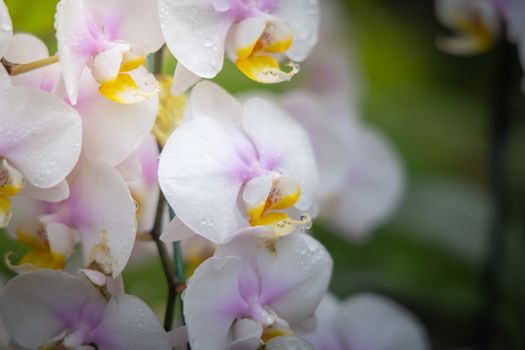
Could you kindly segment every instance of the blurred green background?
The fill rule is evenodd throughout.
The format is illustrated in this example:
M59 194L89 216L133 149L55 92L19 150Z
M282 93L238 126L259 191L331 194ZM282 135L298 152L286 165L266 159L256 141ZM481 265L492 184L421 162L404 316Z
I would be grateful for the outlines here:
M459 58L440 53L434 45L435 36L444 32L435 19L432 1L349 0L344 2L346 13L345 42L359 62L363 84L362 113L367 121L383 130L403 156L409 177L409 186L402 208L392 221L383 227L368 242L352 243L339 238L318 225L314 226L315 235L325 244L335 260L335 271L331 290L342 298L360 291L377 291L392 297L415 312L428 329L435 349L477 348L481 346L480 328L481 316L486 300L482 282L482 271L487 254L489 225L491 220L492 204L487 177L490 124L489 100L493 90L496 56L495 51L473 58ZM498 307L496 337L497 349L525 349L525 164L524 160L525 140L525 103L519 88L522 72L516 56L513 65L514 77L511 100L513 117L506 161L507 181L507 206L504 259L498 282L501 297ZM6 0L13 19L15 30L34 33L47 42L52 53L57 49L52 24L56 0ZM166 286L158 260L145 265L130 267L125 274L127 291L142 298L161 312L166 294ZM228 91L239 92L261 87L248 80L229 64L217 79ZM0 238L0 256L9 251L21 252L22 248L2 234ZM282 90L291 88L293 84L283 84L272 89ZM2 263L0 269L7 277L12 275ZM168 73L174 65L172 60L164 68Z

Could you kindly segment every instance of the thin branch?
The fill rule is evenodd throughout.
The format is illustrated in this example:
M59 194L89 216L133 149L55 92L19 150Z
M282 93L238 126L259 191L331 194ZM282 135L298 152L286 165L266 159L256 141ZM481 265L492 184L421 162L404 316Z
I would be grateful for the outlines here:
M162 69L164 52L164 46L165 48L164 44L154 55L153 66L153 71L154 75L158 76L159 75L162 73Z
M152 236L156 244L166 280L168 285L168 296L165 314L164 325L165 330L168 331L172 329L175 310L175 303L177 294L184 288L184 283L180 283L177 279L170 257L169 253L164 243L160 239L160 233L162 229L162 224L165 205L165 199L161 192L159 198L154 227L152 231Z
M25 64L18 64L7 61L4 57L1 61L9 74L9 75L14 76L18 75L38 69L58 62L59 60L58 55L54 55L46 58Z
M499 57L496 64L494 81L492 83L492 89L491 109L489 125L490 129L490 142L488 164L489 186L492 198L492 214L488 246L488 254L483 273L483 288L485 293L486 301L482 317L481 341L484 349L492 349L493 341L497 338L498 326L498 309L500 305L500 278L504 262L504 253L506 242L507 227L506 222L508 218L507 213L506 187L507 175L506 162L511 120L510 101L511 89L513 81L512 76L512 68L514 48L506 39L502 39L498 48Z

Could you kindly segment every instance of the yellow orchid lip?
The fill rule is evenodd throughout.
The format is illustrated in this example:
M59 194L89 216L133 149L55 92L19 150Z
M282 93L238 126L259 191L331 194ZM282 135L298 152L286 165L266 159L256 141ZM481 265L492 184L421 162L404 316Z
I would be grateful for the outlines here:
M276 337L283 336L291 336L294 334L290 329L278 326L279 325L270 325L272 326L265 327L262 334L261 339L264 343L267 343L272 339Z
M271 84L288 81L299 72L299 66L293 62L286 64L292 68L287 72L283 70L274 55L286 52L291 46L293 42L293 34L289 27L276 32L275 26L269 24L269 30L264 32L257 40L243 47L237 48L236 53L237 57L235 63L239 70L249 78L260 83ZM278 35L279 39L275 39L274 35Z
M467 17L463 16L457 16L453 21L454 25L457 30L457 34L450 37L438 38L436 42L437 45L442 51L458 55L471 55L480 53L486 51L492 47L495 41L497 34L492 31L494 30L478 16Z
M293 207L297 202L301 195L301 190L300 186L290 187L293 182L289 182L282 187L284 179L275 179L271 190L267 197L265 202L248 208L247 212L249 217L249 222L251 226L267 226L271 227L273 232L276 237L281 237L290 234L300 228L306 230L311 228L312 222L310 215L306 214L301 215L300 220L294 220L286 213L281 210Z
M42 269L54 269L61 270L65 268L67 257L65 253L61 251L57 251L53 249L48 239L45 224L39 223L27 232L25 228L18 227L16 233L16 239L25 246L29 248L29 251L16 263L12 262L11 259L12 253L6 254L5 259L6 264L14 271L20 273Z
M10 221L11 215L10 209L11 207L10 197L15 196L20 191L23 186L24 180L22 174L8 163L6 159L0 160L0 228L6 227Z
M300 70L299 65L293 62L289 62L287 65L292 69L287 72L281 69L280 65L276 59L270 56L255 56L244 59L236 60L236 65L240 71L246 75L250 79L260 83L269 84L282 83L280 82L290 81Z
M114 80L101 84L99 88L99 92L108 99L121 104L133 104L142 102L157 95L160 90L158 82L151 83L153 90L151 91L145 91L141 89L129 74L121 73Z

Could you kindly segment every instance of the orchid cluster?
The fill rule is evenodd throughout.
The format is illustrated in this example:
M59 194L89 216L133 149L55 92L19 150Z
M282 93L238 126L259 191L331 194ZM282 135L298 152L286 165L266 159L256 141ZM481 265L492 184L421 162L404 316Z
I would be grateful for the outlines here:
M321 57L324 67L315 66L315 53L311 58L312 68L331 87L321 94L314 89L322 79L301 91L278 97L253 95L237 99L213 82L200 80L213 78L222 70L225 56L249 79L269 85L290 80L299 72L298 64L309 56L318 40L319 4L314 0L60 0L56 8L55 25L58 53L50 57L47 46L33 34L14 33L7 7L0 3L0 227L28 249L24 256L6 255L6 263L19 275L5 284L0 295L0 316L13 349L66 349L89 350L170 349L190 345L193 350L252 349L426 349L426 334L414 317L392 302L377 296L356 297L339 308L327 291L334 263L326 249L308 233L315 216L356 238L370 233L394 212L403 192L404 177L400 158L383 137L355 116L357 112L348 100L347 75L330 72L339 64ZM186 283L178 276L171 276L170 291L181 293L185 326L172 330L161 325L152 309L137 297L124 293L122 273L142 240L155 240L161 254L170 253L164 244L182 241L183 257L176 248L175 258L187 260L191 276ZM162 57L164 44L178 61L173 79L158 75L160 59L151 74L145 67L150 57ZM384 322L385 338L376 338L372 333L378 322ZM340 149L339 157L331 150Z

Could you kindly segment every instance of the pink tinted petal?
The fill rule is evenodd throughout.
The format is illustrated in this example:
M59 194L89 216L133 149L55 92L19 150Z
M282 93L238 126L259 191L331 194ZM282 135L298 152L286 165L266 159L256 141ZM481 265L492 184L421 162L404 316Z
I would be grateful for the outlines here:
M279 239L274 246L275 250L271 249L261 249L258 256L258 264L261 277L261 300L272 308L278 316L288 321L291 325L302 322L312 316L327 289L331 276L333 262L327 251L318 241L304 233L296 233Z
M95 29L98 25L89 10L85 5L84 0L61 0L57 6L57 11L55 17L55 25L58 48L58 53L63 72L63 76L67 94L72 104L76 104L78 95L80 76L90 57L97 53L98 49L96 39L92 36L97 34Z
M151 309L142 301L136 297L129 295L119 295L121 296L112 297L108 303L104 316L97 328L93 330L89 336L89 340L97 344L98 350L139 350L148 349L171 350L172 348L167 335L159 321Z
M87 266L94 263L106 273L115 277L121 273L129 258L135 241L136 231L135 205L126 184L120 175L114 168L102 163L94 163L84 160L81 164L78 176L71 185L73 192L79 192L79 199L69 219L79 232L83 244L84 258Z
M158 181L157 177L159 158L159 148L155 138L151 133L143 142L136 152L140 160L142 171L142 175L145 182L149 185L155 185Z
M383 296L368 293L354 296L348 299L340 306L339 311L334 323L335 328L348 347L358 349L364 348L374 350L406 349L421 350L430 349L426 332L419 321L410 312L394 302Z
M261 251L266 245L266 240L257 237L254 232L247 231L237 236L231 241L226 244L219 245L216 250L214 256L219 257L235 256L242 259L242 265L238 285L240 295L247 301L258 301L262 287L259 268L257 258Z
M57 185L53 187L47 189L43 189L35 186L28 182L26 182L20 192L20 196L21 195L35 199L40 200L51 202L59 202L68 198L70 193L68 184L66 180L64 180Z
M141 167L140 160L136 153L126 158L126 159L115 167L126 181L130 181L139 180L140 176L142 175L142 171Z
M214 258L207 260L199 266L190 280L183 296L184 304L184 315L188 329L191 348L197 350L224 350L233 340L230 331L231 326L237 317L243 312L245 305L238 291L238 282L242 261L237 257Z
M195 232L217 243L224 241L238 228L236 213L238 212L237 199L242 183L242 174L248 170L238 155L229 135L223 130L218 122L208 117L200 117L191 119L176 129L168 140L162 152L159 165L159 180L161 188L169 203L182 222Z
M293 178L299 181L301 185L301 196L295 206L300 210L307 210L313 205L314 195L318 182L317 166L308 134L303 128L284 111L275 105L260 98L252 98L244 106L242 123L245 130L255 145L258 152L261 164L264 168L280 172L285 176Z
M79 156L81 141L81 124L78 114L61 100L51 94L28 88L16 87L6 91L0 95L0 156L6 158L19 170L23 173L27 180L37 187L50 188L62 181L73 168Z
M77 278L59 271L49 270L41 270L20 275L11 280L3 290L0 296L0 314L9 333L17 344L34 350L67 329L75 329L81 323L88 327L93 327L100 321L105 305L105 299L96 289L91 287L85 282Z

